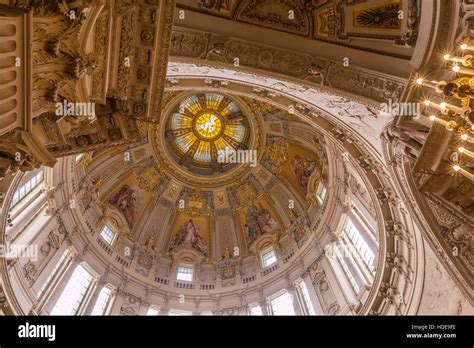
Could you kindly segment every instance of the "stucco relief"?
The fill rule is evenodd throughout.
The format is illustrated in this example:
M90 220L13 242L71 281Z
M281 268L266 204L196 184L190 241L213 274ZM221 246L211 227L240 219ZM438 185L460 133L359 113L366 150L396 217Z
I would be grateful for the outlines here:
M430 248L426 248L425 253L425 278L423 294L419 309L418 314L423 315L428 315L432 314L441 315L474 315L474 308L463 295L460 290L449 275L446 270L437 259L433 252Z
M259 75L233 70L190 63L176 62L171 61L168 65L168 77L173 78L180 77L225 79L230 81L234 80L240 83L256 85L262 88L270 89L279 93L288 95L295 99L303 101L309 105L318 108L340 120L350 127L363 138L368 140L376 149L381 154L381 145L379 137L386 125L391 121L391 117L379 115L381 106L376 103L369 105L359 101L353 100L348 97L332 91L331 92L297 83L277 79L272 77Z

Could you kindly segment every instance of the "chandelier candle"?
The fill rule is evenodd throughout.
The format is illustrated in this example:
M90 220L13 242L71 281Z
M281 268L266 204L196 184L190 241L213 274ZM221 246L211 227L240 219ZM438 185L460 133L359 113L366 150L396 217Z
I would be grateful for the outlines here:
M457 73L470 75L474 76L474 69L466 68L461 67L456 65L452 67L452 70Z
M428 100L423 103L427 106L437 109L443 113L443 114L447 114L448 110L452 111L459 114L460 115L464 116L465 114L470 112L472 110L469 108L464 108L443 102L439 104L438 104Z
M455 172L459 172L460 173L467 178L471 180L474 180L474 175L462 168L458 165L454 165L453 168Z
M429 118L430 120L446 127L448 126L449 122L436 117L437 116L431 115Z
M464 50L474 51L474 46L467 43L460 45L460 49L464 51L466 51Z
M445 61L451 61L456 63L460 63L465 66L470 66L470 62L472 58L472 56L471 55L467 55L463 57L449 56L451 55L447 54L443 57Z
M439 89L439 85L443 83L445 84L445 82L444 81L437 82L439 81L427 81L421 78L418 78L416 81L417 84L420 85L430 88L434 89L439 93L443 92Z
M468 156L472 158L474 158L474 152L468 150L463 147L459 147L458 150L459 152Z

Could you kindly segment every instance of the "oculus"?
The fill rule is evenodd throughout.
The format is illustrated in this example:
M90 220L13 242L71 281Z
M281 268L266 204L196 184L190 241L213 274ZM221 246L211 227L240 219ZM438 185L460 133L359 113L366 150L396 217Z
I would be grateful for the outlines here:
M223 171L232 165L220 163L217 158L220 153L247 149L250 136L250 128L248 120L237 103L229 97L218 93L206 92L186 96L173 108L166 124L165 137L179 163L188 168L211 168L212 172Z

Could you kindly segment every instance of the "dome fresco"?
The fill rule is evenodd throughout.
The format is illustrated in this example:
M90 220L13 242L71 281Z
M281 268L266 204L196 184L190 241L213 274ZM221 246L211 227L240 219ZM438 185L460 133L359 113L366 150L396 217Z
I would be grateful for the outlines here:
M134 168L114 168L113 176L119 178L119 185L115 184L101 194L102 206L98 205L105 215L113 215L123 221L129 241L138 242L140 232L151 217L145 212L163 208L164 200L176 202L160 212L165 216L170 215L159 229L147 228L145 232L156 240L155 250L161 253L174 254L189 251L208 260L219 260L224 251L223 246L232 243L244 253L253 252L260 247L258 243L272 240L275 244L288 233L286 227L296 215L288 212L286 200L293 196L295 210L301 212L316 199L316 192L327 174L326 165L327 158L323 137L315 131L310 141L291 136L287 137L263 132L263 142L254 149L261 154L256 166L247 166L243 174L233 170L225 172L228 177L223 183L213 179L214 173L196 173L191 166L183 166L179 160L185 156L174 151L176 158L170 167L163 165L158 158L175 150L161 149L148 143L133 151ZM196 142L211 144L217 151L225 149L220 147L220 140L228 139L226 147L235 139L248 138L258 132L255 125L260 124L262 129L269 128L271 123L263 120L282 110L248 98L239 99L235 96L207 92L194 94L176 95L174 100L169 100L170 110L168 122L162 125L168 142L175 142L179 152L179 137L173 138L185 130L194 143L187 147L188 154ZM100 164L103 159L118 160L122 154L109 150L103 150L92 154L88 167L93 168L97 164L94 176L107 177L108 170ZM152 135L162 133L160 126L152 126L147 132ZM272 191L265 190L264 184L272 180L277 183ZM294 118L289 124L302 130L308 125L297 123ZM209 178L214 185L206 187L201 178ZM238 125L244 129L243 133L233 132ZM245 151L241 142L234 150ZM245 118L241 110L249 110ZM177 175L177 168L181 169L181 174ZM194 181L201 185L190 185ZM247 122L250 117L255 122ZM253 109L248 107L253 102ZM197 162L197 156L192 159Z

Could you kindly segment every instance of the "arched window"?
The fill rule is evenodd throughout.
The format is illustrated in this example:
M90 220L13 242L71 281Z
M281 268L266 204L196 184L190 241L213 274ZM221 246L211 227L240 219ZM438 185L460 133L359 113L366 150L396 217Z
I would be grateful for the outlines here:
M92 274L84 265L81 264L77 266L67 284L53 308L50 315L78 315L83 311L93 286L93 280L94 278Z
M43 192L43 187L50 185L52 169L45 167L33 172L27 173L22 179L18 188L13 194L7 218L7 225L6 232L10 237L10 241L15 244L22 244L26 245L30 243L34 237L38 235L44 226L49 221L49 216L46 214L48 206L46 203L46 196Z
M44 170L41 168L40 170L19 187L15 192L12 199L10 208L12 209L20 203L24 199L30 195L31 193L35 192L41 188L44 181Z
M337 246L334 247L334 252L338 261L351 285L353 289L356 294L359 292L360 288L355 279L355 278L346 262L344 257Z
M297 295L302 308L305 315L315 315L315 313L313 305L311 301L309 293L305 283L301 278L297 283Z
M326 197L327 193L327 189L322 182L320 182L316 191L316 196L318 200L321 204L323 203Z
M92 315L104 315L108 314L109 311L112 303L113 297L113 290L111 286L109 285L105 285L100 292L91 314Z
M262 310L259 304L256 303L254 304L249 305L249 315L254 316L259 316L263 315L263 314Z
M49 289L52 284L56 282L62 272L66 267L71 255L70 249L66 249L54 267L50 272L48 276L39 290L37 294L37 298L40 299L43 295Z
M151 305L148 309L146 315L149 316L155 316L159 314L159 307L155 305Z
M173 316L191 316L192 314L192 312L191 311L175 309L170 309L168 315Z
M272 299L270 299L270 306L272 315L295 315L295 312L291 295L287 292L285 291L278 295Z
M343 230L343 237L345 241L349 246L351 250L355 250L353 257L354 256L360 259L370 272L373 275L375 272L375 267L374 263L375 255L372 249L370 248L362 234L362 233L356 226L349 216L346 220Z

